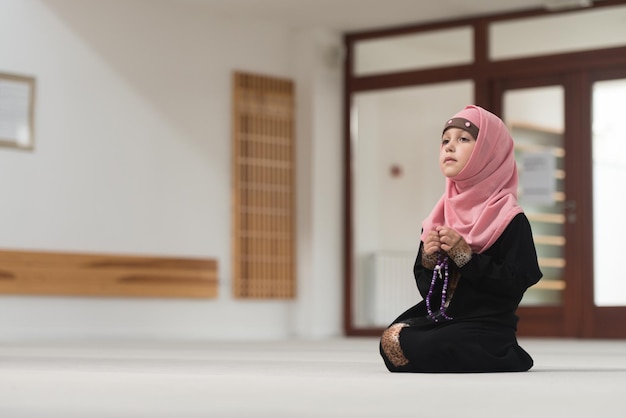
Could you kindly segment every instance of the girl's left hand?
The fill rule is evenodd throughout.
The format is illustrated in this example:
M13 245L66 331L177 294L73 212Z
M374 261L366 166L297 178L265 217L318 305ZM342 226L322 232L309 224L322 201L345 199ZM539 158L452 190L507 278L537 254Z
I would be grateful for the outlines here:
M441 249L447 253L452 249L456 247L459 243L464 242L463 238L458 232L451 228L444 226L440 226L436 228L437 233L438 231Z

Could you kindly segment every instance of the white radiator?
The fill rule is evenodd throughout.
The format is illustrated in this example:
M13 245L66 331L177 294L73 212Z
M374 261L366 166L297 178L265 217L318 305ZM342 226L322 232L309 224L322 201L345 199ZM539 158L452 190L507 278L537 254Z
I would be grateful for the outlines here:
M417 290L413 274L413 267L416 255L415 253L392 252L379 252L369 256L368 277L368 289L366 293L368 301L367 308L369 322L374 326L386 327L398 316L407 309L422 300Z

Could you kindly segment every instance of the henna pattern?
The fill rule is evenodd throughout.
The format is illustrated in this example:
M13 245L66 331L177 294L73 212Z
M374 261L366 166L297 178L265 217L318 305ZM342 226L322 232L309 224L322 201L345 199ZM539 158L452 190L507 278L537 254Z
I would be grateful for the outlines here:
M471 248L465 240L461 239L457 245L448 251L448 255L453 261L457 267L461 268L471 260L472 256L472 252Z
M399 342L399 336L401 329L408 326L408 324L400 322L392 325L383 332L381 339L381 346L387 358L395 367L399 367L407 365L410 361L405 357Z

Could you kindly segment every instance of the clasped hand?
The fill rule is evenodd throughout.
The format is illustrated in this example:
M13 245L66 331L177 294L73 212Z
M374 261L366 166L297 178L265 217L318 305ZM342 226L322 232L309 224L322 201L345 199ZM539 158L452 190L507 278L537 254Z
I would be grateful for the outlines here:
M460 242L464 241L463 237L457 232L451 228L444 226L438 226L435 230L431 230L426 237L423 248L425 253L428 255L432 255L440 251L443 251L447 253L452 249L456 247Z

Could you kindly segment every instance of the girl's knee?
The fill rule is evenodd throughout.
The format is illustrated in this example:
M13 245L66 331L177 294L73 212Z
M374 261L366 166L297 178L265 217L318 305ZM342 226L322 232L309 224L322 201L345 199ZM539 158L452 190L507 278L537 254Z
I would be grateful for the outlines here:
M409 363L409 361L404 354L400 342L400 333L403 328L409 325L401 322L392 325L384 331L381 337L380 344L381 354L385 360L388 369L393 372L396 371L403 371Z

